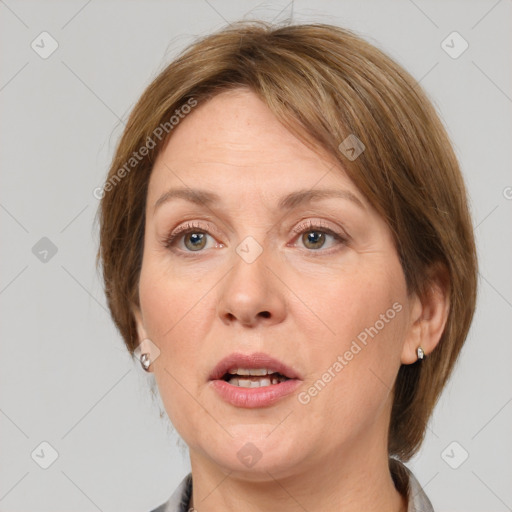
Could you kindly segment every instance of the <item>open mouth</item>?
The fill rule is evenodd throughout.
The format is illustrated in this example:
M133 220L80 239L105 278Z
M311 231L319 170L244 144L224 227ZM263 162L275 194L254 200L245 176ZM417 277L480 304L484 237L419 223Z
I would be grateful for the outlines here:
M227 372L221 379L233 386L245 388L257 388L279 384L290 379L280 373L265 369L235 369Z
M209 378L211 388L225 401L233 406L240 408L256 408L272 406L282 399L296 391L303 381L301 375L290 366L269 355L262 353L245 354L241 353L233 353L220 361L211 372Z

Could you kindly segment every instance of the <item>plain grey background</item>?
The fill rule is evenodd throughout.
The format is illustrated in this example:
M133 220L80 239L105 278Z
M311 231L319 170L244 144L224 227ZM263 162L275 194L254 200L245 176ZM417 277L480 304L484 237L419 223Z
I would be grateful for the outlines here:
M151 379L129 357L110 319L94 262L98 236L93 222L98 204L92 191L102 183L128 113L150 80L183 48L195 39L242 17L279 21L334 23L354 30L399 61L426 88L448 129L468 185L480 260L480 289L476 318L456 369L429 424L428 435L420 453L408 463L432 500L436 512L512 511L512 438L511 252L512 177L511 173L512 83L510 59L512 0L434 2L425 0L276 2L222 0L164 1L30 1L0 0L0 36L1 40L0 103L2 121L0 211L2 238L0 288L2 356L0 360L0 511L146 511L166 500L189 469L189 462L158 401L150 392Z

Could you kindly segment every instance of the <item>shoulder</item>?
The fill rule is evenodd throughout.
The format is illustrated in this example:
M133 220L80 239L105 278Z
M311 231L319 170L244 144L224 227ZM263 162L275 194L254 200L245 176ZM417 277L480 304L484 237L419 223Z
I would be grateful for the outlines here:
M418 481L410 469L397 459L392 458L389 463L392 476L394 480L396 488L405 496L406 496L408 505L407 512L434 512L432 504Z
M189 503L192 492L192 475L190 473L184 477L169 499L151 512L188 512Z

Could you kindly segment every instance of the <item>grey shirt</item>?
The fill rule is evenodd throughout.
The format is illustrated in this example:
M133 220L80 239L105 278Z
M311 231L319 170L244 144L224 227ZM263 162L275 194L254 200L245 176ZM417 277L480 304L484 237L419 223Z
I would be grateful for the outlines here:
M393 458L390 466L391 472L397 488L401 493L407 496L408 502L407 512L434 512L432 505L419 483L411 471L403 464L403 463ZM190 472L181 482L169 499L169 500L150 512L189 512L189 505L192 492L192 477Z

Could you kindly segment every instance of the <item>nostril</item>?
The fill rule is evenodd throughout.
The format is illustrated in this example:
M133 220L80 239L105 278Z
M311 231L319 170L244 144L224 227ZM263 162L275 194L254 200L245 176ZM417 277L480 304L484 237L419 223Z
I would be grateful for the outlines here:
M269 318L270 317L270 313L268 311L264 311L259 313L260 315L261 316L265 318Z

